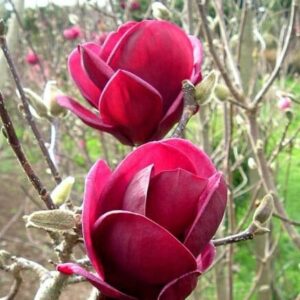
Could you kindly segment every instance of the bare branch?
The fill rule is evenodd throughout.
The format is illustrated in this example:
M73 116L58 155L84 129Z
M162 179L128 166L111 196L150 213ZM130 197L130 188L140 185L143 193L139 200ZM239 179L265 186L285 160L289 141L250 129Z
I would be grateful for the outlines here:
M207 15L206 8L205 4L202 3L202 0L197 0L198 7L202 20L203 27L210 52L216 65L220 71L223 78L231 93L237 102L245 102L245 98L243 94L232 84L232 80L229 76L225 68L222 64L217 53L216 54L215 48L213 44L213 41L209 27L206 19Z
M281 68L288 51L288 50L291 40L293 29L296 17L296 13L298 10L298 5L297 0L293 0L291 8L290 19L286 35L286 38L280 55L277 61L274 69L272 73L268 79L259 92L258 92L253 101L253 105L256 106L261 102L264 96L271 86L278 74Z
M7 136L8 141L28 178L46 205L48 209L54 209L55 207L49 193L42 183L39 177L35 173L32 167L24 153L15 131L13 124L9 116L4 104L4 100L0 92L0 115L5 129L5 133Z
M26 119L31 128L36 139L53 176L57 184L61 182L61 178L57 169L53 161L52 161L48 151L43 140L35 122L30 111L28 100L25 94L18 74L12 59L8 48L6 42L5 36L0 36L0 45L6 59L12 75L20 95Z

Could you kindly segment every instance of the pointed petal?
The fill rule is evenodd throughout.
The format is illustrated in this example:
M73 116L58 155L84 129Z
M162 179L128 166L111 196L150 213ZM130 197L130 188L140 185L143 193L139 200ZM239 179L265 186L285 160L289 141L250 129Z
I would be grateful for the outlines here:
M145 215L146 209L146 201L151 173L154 165L150 165L136 173L136 174L131 181L128 186L124 196L122 210L138 213Z
M137 295L143 292L144 288L162 285L190 271L196 270L196 263L195 259L187 249L174 237L166 230L142 215L129 212L119 211L113 211L106 214L99 218L95 225L93 240L97 249L97 253L103 263L105 276L106 280L119 289L131 294Z
M204 248L211 239L217 230L219 225L222 220L224 213L226 205L227 196L227 192L225 184L221 174L217 173L210 178L207 186L204 192L201 194L199 202L198 214L192 226L186 236L184 243L189 250L195 255L193 256L198 256L202 252Z
M160 294L158 298L158 300L182 300L186 299L191 292L196 288L198 276L201 274L199 271L192 271L177 278L172 281L164 287Z
M72 78L75 83L79 89L81 93L89 102L89 103L97 108L100 95L100 91L98 87L90 80L86 73L83 69L81 63L81 55L76 47L71 53L68 59L68 68ZM85 46L95 53L99 53L101 47L93 43L86 43Z
M127 156L116 169L103 192L103 197L110 200L102 203L103 205L101 211L103 213L112 210L122 208L122 200L127 187L137 172L152 164L154 165L152 176L153 176L160 172L170 170L177 168L181 168L195 174L195 168L187 156L174 147L163 142L150 142L139 147Z
M81 45L83 46L78 46L78 49L81 54L82 63L83 67L86 72L88 76L93 82L100 90L103 90L106 84L112 76L114 73L110 66L109 66L100 58L99 54L97 54L93 51L86 45Z
M164 110L165 112L177 96L181 89L181 84L182 80L190 78L193 68L193 51L191 43L186 34L176 25L169 22L152 20L146 20L139 23L121 39L108 59L108 63L114 70L123 69L132 72L146 81L157 89L161 94L164 101Z
M197 264L198 270L202 273L206 271L211 265L215 257L216 253L216 249L212 242L209 242L205 247L201 253L197 258Z
M162 116L162 100L160 95L154 88L133 74L119 69L114 75L104 89L100 99L99 111L101 112L101 116L106 123L113 124L123 132L136 144L140 144L146 142L151 136L157 127Z
M203 48L201 43L199 39L194 36L189 36L189 38L193 48L193 52L194 62L193 73L191 79L192 83L196 84L197 83L200 81L199 78L200 80L199 76L201 76L201 67L203 60Z
M123 144L132 145L131 141L128 140L126 136L122 135L122 133L118 131L115 127L109 124L105 124L100 118L100 117L96 115L86 108L70 97L65 95L61 95L56 97L58 103L62 106L68 109L83 121L84 123L93 128L113 134L114 136L120 140Z
M207 184L207 180L194 175L182 169L174 169L176 170L162 172L152 178L150 187L148 193L146 208L146 216L169 231L180 240L184 240L184 233L186 228L190 227L197 214L197 206L200 195Z
M99 209L100 195L112 172L104 160L98 160L93 166L90 170L86 178L85 185L85 192L84 197L82 219L83 235L85 243L86 250L91 262L98 274L104 275L103 274L101 263L97 257L92 243L92 229L94 224L99 216Z
M72 263L64 263L66 264L61 264L56 267L58 271L67 275L72 275L74 274L79 275L85 278L93 285L98 289L106 296L108 297L112 297L113 299L128 300L137 300L137 298L125 294L119 291L104 281L102 277L98 277L76 264Z
M100 55L103 60L106 61L113 50L117 44L123 37L127 32L137 24L139 23L132 21L131 22L127 22L121 26L120 26L116 32L112 32L107 36L103 45L102 48Z
M201 177L206 178L208 178L212 176L216 171L214 165L206 153L194 145L189 141L183 139L177 138L172 138L164 140L164 143L169 144L167 145L173 146L184 153L190 160L193 164L196 170L196 174Z

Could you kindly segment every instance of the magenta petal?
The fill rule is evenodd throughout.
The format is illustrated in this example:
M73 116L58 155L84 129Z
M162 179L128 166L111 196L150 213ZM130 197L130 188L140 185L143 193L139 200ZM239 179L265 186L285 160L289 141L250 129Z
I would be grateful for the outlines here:
M201 43L199 39L194 36L189 36L190 41L193 47L194 64L193 73L191 79L192 83L198 83L199 79L199 76L201 72L201 67L203 59L203 48Z
M103 197L109 200L102 203L103 205L101 212L103 213L115 209L122 209L122 200L128 185L138 171L150 165L154 165L152 176L160 172L170 170L177 168L181 168L192 173L195 173L195 169L192 163L187 156L186 156L180 151L174 147L163 142L150 142L139 147L127 156L116 169L103 192Z
M92 233L92 228L95 222L99 216L98 212L99 208L100 195L111 174L111 171L104 160L98 160L93 166L90 170L86 178L85 185L85 190L83 207L82 220L83 234L87 253L92 263L98 274L104 275L103 274L101 263L97 257L93 246L91 237Z
M124 196L122 210L125 210L145 215L146 209L146 201L148 190L150 178L153 167L153 165L151 165L136 173L136 174L133 178L128 186Z
M187 298L190 293L194 290L197 284L198 275L202 274L198 271L192 271L177 278L172 281L165 286L159 295L158 300L183 300Z
M193 51L191 43L186 34L176 25L169 22L152 20L147 20L139 23L122 38L111 54L107 62L114 70L123 69L132 72L146 81L157 89L161 94L164 101L164 113L177 96L181 89L181 84L182 80L190 78L193 68Z
M104 87L114 73L114 71L101 59L99 55L98 55L93 51L89 49L90 48L85 45L83 45L78 48L81 54L82 58L82 65L88 76L99 89L103 91Z
M107 61L108 58L114 48L117 44L128 31L137 24L139 23L132 21L131 22L127 22L121 26L120 26L116 32L111 32L106 38L104 43L102 47L102 50L100 54L101 58L105 61Z
M154 132L157 127L162 116L162 100L160 94L151 86L133 74L119 69L107 84L101 96L99 110L105 123L112 124L129 137L134 144L141 144L148 140Z
M207 184L207 180L194 175L182 169L174 169L176 170L162 172L152 178L148 194L146 206L146 216L168 230L179 239L183 240L186 228L190 227L197 214L197 207L200 195Z
M137 298L127 295L119 291L115 288L110 285L106 282L100 277L98 277L76 264L72 263L64 263L66 264L61 264L56 267L58 271L67 275L72 275L74 274L79 275L85 278L98 289L106 296L108 297L112 297L113 299L128 300L137 300Z
M133 144L113 126L109 124L105 124L100 118L100 117L96 115L86 108L70 97L65 95L61 95L56 97L58 103L62 106L68 109L83 121L84 123L93 128L110 133L117 137L122 143L130 145Z
M199 202L198 214L192 226L186 236L184 243L189 250L196 256L200 254L209 241L210 241L217 230L219 225L222 220L226 205L227 195L226 185L225 184L221 174L217 173L210 178L208 184L206 188L203 192L200 197Z
M209 242L202 251L200 255L197 258L197 264L198 270L202 273L208 269L211 265L215 257L216 253L216 249L212 242Z
M106 281L121 290L134 295L141 294L151 286L155 287L163 285L184 274L191 271L196 270L196 263L195 259L187 249L174 237L166 230L142 215L129 212L119 211L115 211L107 213L98 219L95 225L93 239L97 253L103 264Z
M73 80L79 89L81 93L89 102L91 104L97 108L100 95L100 91L98 87L90 80L86 73L83 69L81 63L81 56L77 48L73 50L68 59L68 64L69 72L71 75ZM100 46L93 43L85 43L85 47L89 49L95 53L99 53L101 48Z
M201 177L206 178L211 177L214 173L215 175L216 170L212 162L205 152L201 150L189 141L183 139L175 138L170 138L172 139L168 139L164 140L164 144L165 143L176 148L187 156L193 164L196 170L196 174Z

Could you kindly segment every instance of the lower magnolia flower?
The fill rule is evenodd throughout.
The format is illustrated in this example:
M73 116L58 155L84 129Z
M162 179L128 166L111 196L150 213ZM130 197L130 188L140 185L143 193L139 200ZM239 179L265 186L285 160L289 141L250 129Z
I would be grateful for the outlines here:
M98 161L89 172L86 181L82 220L85 245L88 256L98 275L93 274L73 263L66 263L58 266L59 271L66 274L77 274L83 276L110 299L169 300L184 300L196 286L198 276L210 266L215 256L215 249L211 241L222 219L226 205L227 191L222 175L218 172L206 154L187 141L180 139L170 139L160 142L152 142L139 147L125 158L113 172L103 160Z

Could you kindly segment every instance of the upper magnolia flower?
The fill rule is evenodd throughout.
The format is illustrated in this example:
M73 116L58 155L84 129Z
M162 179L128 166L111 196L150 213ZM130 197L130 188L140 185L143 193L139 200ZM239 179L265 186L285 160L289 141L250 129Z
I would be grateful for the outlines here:
M59 264L58 270L66 274L78 274L85 277L106 296L113 299L134 300L184 300L196 286L197 278L212 263L215 253L214 245L210 242L222 219L226 204L226 185L221 175L216 169L206 154L187 141L180 139L168 139L160 142L151 142L139 147L125 158L115 170L111 171L104 161L98 161L89 172L86 181L82 220L83 224L83 234L88 256L97 273L97 277L74 263Z
M81 45L70 54L68 64L70 73L81 93L92 106L98 110L99 114L94 113L69 97L60 97L59 103L69 109L91 127L111 133L126 145L140 144L163 137L180 118L183 106L181 87L182 80L188 79L193 83L201 80L202 47L200 41L194 37L188 36L177 26L165 21L147 20L140 22L129 22L120 27L116 32L110 33L102 46L95 43L88 43Z
M64 38L68 40L73 40L77 39L80 35L81 34L81 30L79 26L74 26L70 27L64 30L63 33Z
M34 53L35 52L29 51L25 58L25 59L28 64L35 65L39 62L39 57Z

